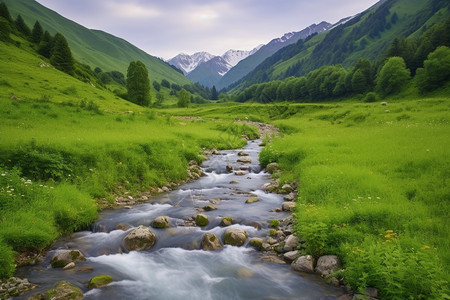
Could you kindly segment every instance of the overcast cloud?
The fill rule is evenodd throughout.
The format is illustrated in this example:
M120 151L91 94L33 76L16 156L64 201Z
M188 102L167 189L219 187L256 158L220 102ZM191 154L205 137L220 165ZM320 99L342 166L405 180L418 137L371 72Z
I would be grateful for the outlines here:
M168 59L182 52L190 54L200 51L206 51L219 56L229 49L244 50L249 50L259 45L268 43L271 39L279 37L288 32L299 31L312 24L324 21L334 23L345 17L354 15L365 10L377 2L377 0L212 0L36 0L41 4L86 27L105 31L128 41L152 55Z

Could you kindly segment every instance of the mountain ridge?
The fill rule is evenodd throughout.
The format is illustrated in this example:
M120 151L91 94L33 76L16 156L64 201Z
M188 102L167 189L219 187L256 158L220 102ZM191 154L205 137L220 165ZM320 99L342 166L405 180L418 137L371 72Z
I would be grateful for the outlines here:
M52 34L59 32L65 36L71 48L73 55L78 61L91 66L91 68L99 67L104 71L118 71L125 74L130 62L138 60L142 61L146 65L151 80L159 80L166 79L174 83L183 85L190 83L189 79L173 69L170 65L160 59L149 54L133 45L124 39L105 32L101 30L89 29L65 17L33 0L2 0L8 7L10 12L14 17L19 14L23 17L30 28L37 19L44 29L49 31Z

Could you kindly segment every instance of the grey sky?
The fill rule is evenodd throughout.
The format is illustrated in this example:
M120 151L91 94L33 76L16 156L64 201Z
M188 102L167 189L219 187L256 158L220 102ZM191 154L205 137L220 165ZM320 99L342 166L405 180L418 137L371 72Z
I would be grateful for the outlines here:
M249 50L261 44L265 44L274 38L279 37L288 32L299 31L312 24L324 21L334 23L345 17L360 13L374 4L379 0L218 0L36 0L41 4L86 27L93 29L99 29L125 39L150 54L168 59L182 52L190 54L200 51L206 51L219 56L229 49L244 50Z

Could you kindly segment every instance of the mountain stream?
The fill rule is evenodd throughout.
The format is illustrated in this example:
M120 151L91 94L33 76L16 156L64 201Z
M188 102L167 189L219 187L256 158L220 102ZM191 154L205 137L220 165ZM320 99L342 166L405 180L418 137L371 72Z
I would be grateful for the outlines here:
M261 148L258 141L250 141L243 149L220 151L220 155L212 155L202 165L205 176L193 182L185 184L173 191L156 196L147 203L136 205L131 208L123 208L103 211L92 227L92 231L79 232L58 240L42 262L38 265L19 268L17 276L27 278L39 287L20 298L24 299L36 293L44 293L62 279L77 286L83 291L85 299L309 299L336 299L343 294L341 290L326 283L316 275L306 275L291 270L290 266L262 261L260 252L247 244L251 237L267 238L269 230L269 220L289 217L288 212L275 212L275 208L280 207L283 200L282 195L264 192L260 187L270 181L270 175L259 167L258 156ZM230 227L245 229L249 237L242 247L224 245L223 249L215 251L201 250L201 238L207 232L213 233L223 241L224 231ZM129 251L124 247L123 238L135 227L140 225L148 226L156 235L157 239L152 249L140 251ZM77 271L51 267L50 261L56 249L79 249L86 257L86 261L77 263ZM216 210L201 212L209 217L209 225L202 227L187 225L186 219L199 213L197 209L210 204L213 199ZM86 285L92 277L105 274L111 275L115 281L105 287L89 290ZM150 227L153 219L159 216L169 216L170 228L156 229ZM252 163L237 162L239 150L248 153ZM223 216L232 216L234 224L228 227L221 227L220 223ZM227 165L232 165L235 170L244 169L244 175L227 172ZM113 229L121 222L132 227L126 231ZM251 196L257 196L261 201L249 204L244 203Z

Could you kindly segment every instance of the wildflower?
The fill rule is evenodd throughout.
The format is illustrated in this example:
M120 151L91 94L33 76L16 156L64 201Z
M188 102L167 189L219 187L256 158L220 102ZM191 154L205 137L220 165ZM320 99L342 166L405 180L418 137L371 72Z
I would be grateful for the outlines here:
M371 200L373 198L369 196L368 199Z
M386 230L386 233L393 233L395 231L391 230Z
M2 173L1 176L6 176L6 174L4 173Z
M426 245L425 244L424 246L420 248L423 250L430 249L430 246Z

